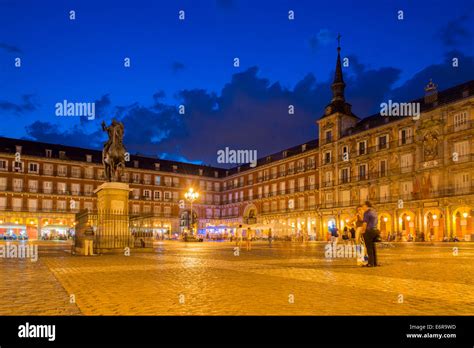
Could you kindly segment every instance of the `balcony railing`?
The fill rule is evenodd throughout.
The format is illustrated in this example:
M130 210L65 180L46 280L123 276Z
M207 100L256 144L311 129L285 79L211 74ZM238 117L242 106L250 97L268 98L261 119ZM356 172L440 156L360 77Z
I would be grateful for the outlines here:
M448 133L458 132L471 129L474 128L474 120L469 120L461 124L453 125L449 126L448 129Z

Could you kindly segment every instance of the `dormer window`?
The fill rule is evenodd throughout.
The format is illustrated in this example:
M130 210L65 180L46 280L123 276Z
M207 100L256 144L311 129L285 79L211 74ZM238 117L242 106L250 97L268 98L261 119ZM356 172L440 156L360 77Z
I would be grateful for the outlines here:
M90 162L88 163L92 162L92 155L86 155L86 162Z
M14 164L14 171L17 172L23 172L23 162L21 162L15 161Z
M173 168L173 172L176 173L177 173L178 167L177 165L173 165L172 168Z
M437 101L438 97L437 85L430 80L428 84L425 88L425 95L424 100L425 104L429 104L433 103Z
M306 151L307 145L308 144L304 144L301 146L301 150L302 152Z
M286 158L288 154L288 151L284 150L286 151L283 151L282 156L283 154L283 158Z
M325 132L327 133L325 135L326 141L326 143L328 143L332 142L332 132L333 131L329 130Z
M155 163L155 170L160 170L160 163Z
M64 151L59 151L59 158L61 159L65 159L66 157L66 152Z
M16 145L16 153L20 153L21 155L22 147L23 146L18 145Z
M52 150L50 149L46 149L45 152L45 154L47 158L51 158L52 156Z
M202 176L203 174L203 169L199 169L199 176Z
M218 178L218 171L214 171L214 177L217 178Z
M133 162L134 168L138 168L139 166L139 161L138 160L134 160Z

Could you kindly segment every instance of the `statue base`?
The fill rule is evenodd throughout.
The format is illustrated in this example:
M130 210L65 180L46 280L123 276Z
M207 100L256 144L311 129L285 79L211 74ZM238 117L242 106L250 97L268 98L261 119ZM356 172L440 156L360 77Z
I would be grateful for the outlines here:
M128 211L129 213L129 195L130 189L128 184L115 182L106 182L98 187L94 192L97 196L97 221L94 242L94 250L96 253L117 252L126 252L126 248L130 249L134 247L134 241L130 231Z

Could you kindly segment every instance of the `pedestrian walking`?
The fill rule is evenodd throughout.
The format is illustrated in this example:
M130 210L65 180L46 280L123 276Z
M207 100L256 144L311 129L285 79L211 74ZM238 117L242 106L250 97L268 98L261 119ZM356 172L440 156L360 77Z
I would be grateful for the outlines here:
M377 214L375 210L372 206L371 202L366 201L363 206L363 211L364 211L362 231L367 251L368 257L368 262L367 267L371 267L380 266L377 260L376 249L376 242L380 241L380 232L377 228L378 220Z
M331 235L331 243L333 244L337 244L339 235L338 232L338 230L336 226L331 226L329 229L329 231Z

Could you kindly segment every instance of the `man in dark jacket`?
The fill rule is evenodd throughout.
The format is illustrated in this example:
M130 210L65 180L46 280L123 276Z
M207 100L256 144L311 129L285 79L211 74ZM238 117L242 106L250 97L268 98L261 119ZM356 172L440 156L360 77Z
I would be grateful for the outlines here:
M365 243L367 249L368 261L367 267L372 267L379 266L377 260L376 251L376 247L375 243L379 237L379 232L377 228L378 221L377 214L375 210L372 206L371 202L366 201L363 206L364 213L363 220L362 230L363 236Z

